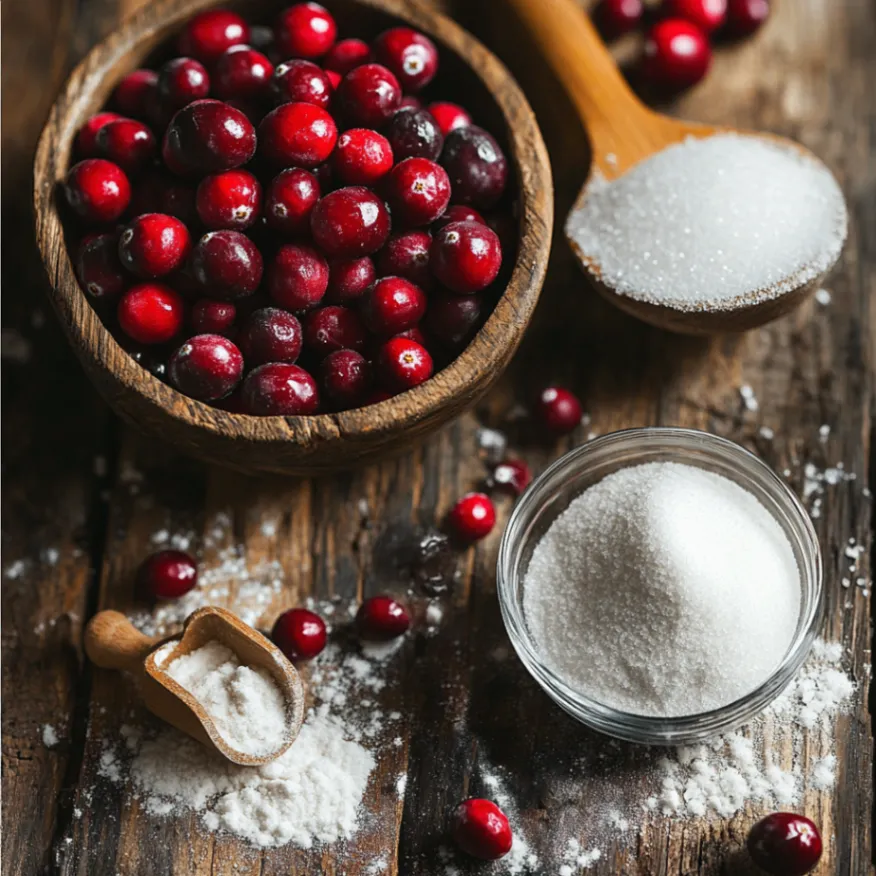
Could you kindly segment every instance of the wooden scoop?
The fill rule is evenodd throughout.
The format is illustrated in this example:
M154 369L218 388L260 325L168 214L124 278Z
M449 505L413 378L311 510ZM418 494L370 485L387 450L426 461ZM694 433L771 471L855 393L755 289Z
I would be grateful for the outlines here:
M157 716L237 764L255 767L273 761L287 750L297 737L304 716L304 687L297 671L276 646L229 611L216 607L203 607L187 617L182 636L159 640L140 633L122 613L109 610L100 612L91 619L85 632L85 650L90 660L101 668L125 670L133 674L138 682L146 707ZM243 664L268 670L283 692L288 705L289 737L279 749L265 756L256 756L235 750L223 739L210 717L195 698L165 672L161 666L210 642L216 641L233 651ZM160 649L160 663L155 657Z
M634 165L669 146L691 137L704 138L720 133L739 133L763 138L797 150L815 161L819 160L796 142L777 136L676 120L651 110L638 99L629 87L584 10L572 0L506 0L514 9L566 90L587 130L593 152L589 175L572 208L573 213L583 205L588 185L596 172L609 181L620 176ZM621 309L657 327L686 334L706 334L741 331L761 325L790 311L821 284L824 274L771 299L754 302L746 301L731 309L690 312L637 300L617 292L602 282L599 265L584 252L566 230L569 243L601 294Z

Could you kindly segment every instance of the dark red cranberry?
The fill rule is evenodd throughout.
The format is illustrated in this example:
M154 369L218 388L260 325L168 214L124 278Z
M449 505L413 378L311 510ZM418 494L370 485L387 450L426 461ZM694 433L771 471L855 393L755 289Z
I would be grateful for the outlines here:
M320 381L326 396L336 405L342 409L358 408L367 396L371 380L370 367L364 356L354 350L342 349L329 354L320 364Z
M415 326L397 334L393 337L411 340L424 347L427 347L427 339L424 333L419 326Z
M420 288L402 277L386 277L377 281L363 296L361 309L363 321L369 330L384 337L394 336L416 325L425 314L427 301L426 296Z
M89 118L77 133L74 145L75 154L80 158L93 158L99 155L96 142L97 135L102 127L111 122L124 118L115 112L101 112Z
M250 122L256 129L267 112L269 108L266 102L233 98L227 101L228 105L242 112Z
M504 154L495 139L480 127L471 125L454 129L446 137L441 162L448 174L452 186L454 202L472 205L479 210L488 209L496 204L503 193L507 182L508 168Z
M327 306L308 313L304 319L303 325L304 343L307 349L320 360L331 353L345 348L360 352L364 351L367 341L367 334L362 322L356 312L342 306Z
M492 530L495 525L496 519L495 509L491 500L486 494L472 492L459 499L450 512L448 520L455 535L465 542L474 542L485 538Z
M643 0L600 0L594 11L594 19L600 31L605 38L611 40L636 29L642 22L645 10Z
M447 173L439 164L424 158L408 158L396 165L387 178L385 191L392 210L393 218L408 226L420 226L427 225L442 215L449 203L451 194L450 183Z
M434 235L430 255L430 268L435 277L447 288L459 294L469 294L482 290L495 279L501 266L502 254L499 238L488 226L472 221L448 223Z
M239 348L232 342L219 334L202 334L193 337L183 343L172 355L168 367L170 382L181 392L193 398L203 401L214 401L229 395L240 382L243 375L244 361Z
M483 302L480 295L452 295L445 293L437 293L430 296L425 322L426 327L431 337L451 349L458 349L469 341L479 323L483 310Z
M248 366L255 366L269 362L295 363L300 355L302 346L302 328L298 319L292 314L279 308L267 307L255 311L248 316L243 325L238 341Z
M265 200L265 220L270 228L288 236L304 234L310 230L310 216L321 195L320 185L313 173L298 168L291 168L280 173L272 180L268 188Z
M415 95L403 95L399 103L397 111L404 109L408 109L419 110L424 108L422 101Z
M299 102L283 104L264 117L259 127L260 154L273 164L281 166L295 165L310 168L315 167L328 159L334 148L337 140L337 128L331 115L323 109L312 104Z
M675 91L691 87L704 77L711 63L711 49L706 35L695 25L682 19L666 19L654 25L646 35L641 66L642 75L647 82L657 89Z
M373 261L367 256L351 259L334 259L329 262L329 283L324 300L330 304L342 304L359 299L374 282L377 276Z
M490 485L506 491L516 496L520 495L532 481L532 475L528 465L523 460L507 459L495 466L492 471L490 478Z
M196 197L196 206L199 218L205 227L211 230L228 229L242 231L254 224L259 217L262 197L261 186L256 178L249 172L242 170L228 170L204 178L198 186Z
M389 392L382 388L378 388L371 391L361 405L363 407L378 404L394 397L394 393Z
M684 19L698 26L707 34L711 34L722 26L726 20L727 10L727 0L664 0L660 10L661 14L665 16Z
M334 172L339 181L347 185L366 185L373 186L391 170L393 165L393 152L387 139L377 132L369 129L355 128L346 131L339 136L336 148L332 157L332 164Z
M272 299L283 308L294 311L306 310L315 307L322 299L327 289L329 276L328 263L320 253L310 246L295 244L286 244L281 246L267 269L266 282L268 292Z
M158 77L157 71L149 69L137 69L128 74L116 85L111 98L112 103L126 116L141 119L148 118L150 104L155 99Z
M371 642L385 642L397 638L405 633L410 627L410 616L406 608L398 601L387 595L378 595L365 600L360 607L356 615L355 624L359 637L363 640Z
M82 240L77 249L75 261L76 274L80 284L91 297L97 299L115 299L126 289L128 278L118 256L118 233L106 233L104 234L90 235Z
M272 91L278 103L301 102L314 105L327 110L333 91L333 87L325 71L312 62L301 59L294 59L278 65L274 73L271 84Z
M727 28L730 33L738 37L750 35L756 31L769 17L771 5L770 0L728 0L727 17Z
M141 122L131 119L119 119L104 125L98 133L96 141L97 148L101 156L115 163L130 176L139 174L156 157L157 145L151 130Z
M284 416L307 415L315 413L319 404L318 388L313 378L308 372L296 365L285 363L272 362L261 365L248 374L243 384L242 391L243 404L247 413L260 416Z
M432 358L424 346L408 339L395 337L389 340L380 349L377 359L377 365L380 378L385 387L394 392L399 392L412 388L429 379L433 371Z
M140 582L155 599L177 599L190 591L197 585L198 571L196 560L187 553L177 550L161 550L149 556L140 567L139 576Z
M133 273L144 278L154 278L171 274L182 266L191 248L191 240L186 226L178 219L172 216L156 213L148 213L136 217L122 232L119 238L119 256L124 266Z
M809 818L795 813L777 812L766 816L752 827L747 840L748 851L756 865L773 876L803 876L815 868L822 854L822 839L816 826Z
M133 190L129 211L134 215L145 213L161 213L177 217L189 227L199 221L195 205L195 190L189 185L177 179L157 171L148 173L137 180Z
M391 117L398 107L402 94L399 82L390 70L379 64L370 64L359 65L346 74L337 89L336 96L337 105L350 124L370 128L378 128Z
M163 110L170 113L175 112L190 103L207 97L210 92L210 78L204 66L193 58L182 57L171 60L159 69L157 88L159 100Z
M84 220L95 223L108 223L117 220L127 208L131 197L131 187L127 176L118 165L104 159L85 159L70 168L65 179L64 188L65 197L71 208Z
M433 284L433 279L429 270L429 255L432 239L428 231L412 230L391 236L377 257L377 268L380 276L397 276L405 278L423 289L428 290Z
M201 12L189 19L178 41L178 48L181 54L195 58L204 64L211 65L216 62L225 51L233 46L248 43L250 38L249 26L238 14L226 9L214 9Z
M275 38L277 46L282 56L297 58L319 58L329 50L335 41L337 32L336 24L329 11L315 2L303 2L289 7L280 14L275 25Z
M374 42L374 50L377 60L393 72L406 92L417 92L428 84L434 77L437 72L439 59L436 46L427 36L415 30L405 27L395 27L381 33Z
M228 230L208 232L198 242L192 250L189 267L194 278L211 297L223 300L233 300L251 295L260 286L263 270L263 262L261 254L253 242L242 233Z
M173 339L183 328L185 314L184 301L178 293L168 286L156 283L143 283L131 287L121 298L118 305L117 315L120 326L126 335L138 343L148 345L165 343Z
M443 146L443 136L433 117L423 109L406 109L395 112L386 127L386 135L396 161L402 161L407 158L420 158L437 161Z
M467 111L460 106L450 102L442 101L429 104L426 108L435 120L442 135L446 137L451 131L470 125L473 121Z
M388 238L391 226L389 214L382 200L367 188L358 185L335 190L326 195L318 202L311 215L311 228L315 244L330 257L350 258L370 254L380 249Z
M323 59L323 66L328 70L333 71L343 76L355 67L372 61L371 51L367 43L360 39L350 38L341 40L334 44Z
M452 831L455 842L464 852L476 858L490 861L500 859L511 850L513 839L512 833L507 817L491 800L473 798L464 801L458 806L454 814Z
M163 140L162 153L165 163L171 171L179 175L197 173L201 175L237 167L251 161L256 149L256 134L252 124L244 113L224 102L213 100L199 100L188 105L175 114L168 127Z
M271 634L271 639L289 660L295 662L313 659L321 653L325 647L327 639L326 625L320 616L306 609L295 608L283 612L275 621Z
M322 194L326 194L335 188L335 183L330 163L326 162L312 169L312 171L319 184Z
M582 410L581 405L577 397L567 390L560 387L550 386L541 391L537 399L534 412L535 416L544 428L554 435L564 435L576 429L581 424Z
M226 335L233 327L236 317L236 306L230 302L215 301L208 299L201 299L194 302L189 314L189 323L195 334L215 334Z
M466 205L450 205L447 209L433 224L433 231L438 231L446 225L452 222L474 221L487 225L486 221L480 213L471 207Z
M233 99L247 101L258 101L265 97L269 90L274 66L264 54L246 45L237 45L228 49L217 61L213 74L213 85L216 96L224 100Z

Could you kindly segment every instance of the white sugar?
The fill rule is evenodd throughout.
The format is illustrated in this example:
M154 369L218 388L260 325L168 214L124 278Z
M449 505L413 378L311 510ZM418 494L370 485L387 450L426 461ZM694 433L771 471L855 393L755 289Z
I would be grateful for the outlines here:
M626 296L687 311L732 309L743 303L772 299L824 273L838 258L847 233L847 214L843 196L833 175L822 165L792 148L755 137L727 134L696 140L692 138L658 152L613 181L592 180L584 205L569 215L567 232L598 268L604 283Z
M43 743L47 748L51 748L59 744L59 738L57 732L54 726L50 724L45 724L42 728L42 739Z

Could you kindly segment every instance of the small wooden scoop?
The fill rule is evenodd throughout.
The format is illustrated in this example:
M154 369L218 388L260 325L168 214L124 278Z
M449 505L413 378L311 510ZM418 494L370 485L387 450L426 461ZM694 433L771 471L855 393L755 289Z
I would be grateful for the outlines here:
M90 660L101 668L124 670L136 676L146 707L155 715L237 764L253 767L273 761L287 750L297 737L304 717L304 689L299 673L276 646L229 611L216 607L203 607L187 617L182 636L159 640L140 633L122 613L109 610L100 612L91 619L85 632L85 650ZM212 720L195 698L167 674L161 667L176 658L196 650L211 641L216 641L233 651L244 665L262 668L270 673L284 693L288 706L289 737L280 748L264 757L247 754L230 747L217 730ZM161 649L161 663L156 662L156 652Z

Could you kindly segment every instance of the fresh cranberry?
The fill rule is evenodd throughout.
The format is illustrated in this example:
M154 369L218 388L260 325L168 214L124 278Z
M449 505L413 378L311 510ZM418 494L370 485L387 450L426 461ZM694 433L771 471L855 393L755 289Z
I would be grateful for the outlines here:
M278 48L284 57L311 58L319 58L329 50L335 41L337 32L336 24L329 11L315 2L305 2L293 5L282 12L278 18L275 27L275 37Z
M230 302L215 301L208 299L201 299L194 302L189 314L189 323L195 334L215 334L226 335L233 327L236 317L236 306Z
M279 308L267 307L255 311L249 315L243 325L238 341L248 366L255 366L269 362L295 363L300 355L302 344L302 328L298 319L292 314Z
M191 240L186 226L177 218L160 213L148 213L136 217L120 234L118 250L122 264L133 273L143 278L154 278L171 274L182 266L191 248Z
M333 70L324 70L325 74L331 86L332 94L336 91L343 78L342 74L338 73Z
M642 76L657 89L676 91L692 86L704 77L711 63L711 49L707 38L701 29L688 21L677 19L666 19L654 25L646 36L641 67Z
M482 493L469 493L459 499L450 512L448 520L453 532L462 540L468 542L478 541L486 537L494 528L496 520L495 510L492 502L488 496Z
M101 112L89 118L77 133L74 146L74 151L79 158L93 158L99 156L96 140L98 134L102 127L112 122L124 118L115 112Z
M453 350L460 348L469 341L480 320L483 310L483 302L480 295L452 295L445 293L437 293L430 296L425 322L426 327L431 337Z
M373 261L367 256L351 259L334 259L329 262L329 283L324 300L331 304L342 304L359 299L374 282L377 276Z
M118 256L118 233L106 233L104 234L90 235L82 240L77 249L75 261L76 274L80 284L91 297L97 299L113 299L119 296L127 286L127 277Z
M171 60L159 69L157 86L159 101L166 112L173 113L190 103L207 97L210 92L210 78L204 66L193 58L182 57Z
M171 171L179 175L195 173L205 174L234 168L251 161L256 149L256 134L252 124L244 113L224 102L213 100L198 100L185 107L175 114L168 127L163 140L162 153L165 163Z
M357 312L342 306L327 306L308 313L303 322L304 345L319 360L336 351L345 348L360 352L364 351L368 339L366 330Z
M334 44L323 59L323 66L328 70L333 71L343 76L355 67L371 62L371 51L367 43L360 39L351 38L341 40Z
M479 210L488 209L496 204L505 189L508 173L507 161L499 145L491 135L478 126L471 125L454 129L446 137L441 162L448 174L452 186L454 202L472 205Z
M433 224L433 231L438 231L446 225L452 222L474 221L486 225L486 221L480 213L471 207L466 205L451 205L447 209Z
M204 178L198 186L196 197L196 206L199 218L205 227L211 230L228 229L242 231L254 224L260 215L262 197L261 186L256 178L249 172L242 170L228 170Z
M391 224L389 214L382 200L367 188L358 185L335 190L326 195L318 202L311 215L311 228L315 244L329 256L349 258L372 254L381 248L389 236Z
M267 269L266 282L268 292L272 299L283 308L294 311L306 310L318 305L327 290L329 275L328 263L322 255L310 246L295 244L286 244L280 247Z
M420 288L404 278L390 276L379 280L364 294L362 301L362 315L364 323L369 330L384 337L394 336L416 325L425 314L427 301L426 296Z
M120 298L117 314L120 326L126 335L138 343L149 345L165 343L174 338L183 328L185 312L183 299L177 292L165 285L154 283L143 283L132 287Z
M371 381L370 367L364 356L354 350L342 349L329 354L320 364L320 381L326 396L340 408L347 409L358 407L366 397Z
M465 853L483 860L497 860L506 855L511 849L513 840L512 833L507 817L491 800L473 798L464 801L458 806L454 814L452 831L455 842Z
M395 112L386 127L386 135L396 161L402 161L407 158L421 158L436 161L440 155L443 145L444 138L434 118L424 109L405 109Z
M594 11L594 19L602 35L609 40L617 38L636 29L642 22L645 10L643 0L600 0Z
M319 404L318 388L312 376L302 368L293 364L273 362L261 365L249 373L243 384L242 391L243 404L247 413L260 416L284 416L307 415L315 413Z
M582 411L581 404L575 395L561 387L550 386L541 391L537 399L534 412L536 417L549 432L556 435L563 435L571 432L581 424Z
M498 236L487 226L474 221L448 223L434 235L430 255L430 265L432 273L447 288L459 294L471 294L485 288L495 279L501 266L502 252Z
M244 361L239 348L232 342L219 334L204 334L194 336L182 344L172 355L168 367L169 380L179 391L193 398L203 401L214 401L229 395L240 382L243 375Z
M410 616L404 605L388 595L378 595L365 600L359 608L355 620L356 629L360 638L370 642L385 642L397 638L405 633L410 627Z
M318 181L322 195L331 191L336 187L331 168L330 162L325 162L312 169L312 172Z
M65 179L64 188L65 197L71 208L82 218L89 222L98 223L108 223L117 220L127 208L131 197L131 187L127 176L118 165L104 159L94 158L81 161L70 168Z
M405 278L423 289L428 290L433 284L433 279L429 270L429 255L432 239L428 231L412 230L391 236L377 257L377 268L380 276L397 276Z
M194 278L212 297L223 300L232 300L249 296L257 289L261 281L263 270L263 262L261 254L253 242L245 235L237 231L221 230L206 233L194 247L189 262L189 268Z
M494 467L491 474L490 483L497 488L505 490L518 497L532 481L532 475L528 465L522 460L507 459L503 461Z
M268 188L265 200L265 218L268 226L274 230L288 236L303 234L309 231L311 214L320 197L320 186L313 173L297 168L291 168L281 172L272 180Z
M251 124L257 129L263 118L270 108L267 101L250 100L233 98L227 101L228 105L238 110L243 113Z
M299 102L283 104L264 117L259 127L260 154L273 164L282 166L295 165L312 168L327 160L334 148L337 140L337 128L331 115L323 109L312 104Z
M321 653L325 647L327 639L326 625L320 616L306 609L296 608L284 612L276 619L271 634L271 639L289 660L294 662L313 659Z
M257 101L263 98L268 92L275 67L264 54L246 45L237 45L228 49L218 60L213 72L213 86L216 95L225 101L231 99Z
M190 591L197 585L198 571L196 560L187 553L177 550L162 550L151 555L142 563L139 573L140 582L155 599L177 599Z
M150 129L141 122L131 119L119 119L108 123L101 128L96 139L97 150L101 156L115 163L130 176L140 173L154 158L157 150L156 141Z
M190 185L158 171L153 171L146 174L137 180L132 193L130 211L134 216L146 213L162 213L177 217L189 227L199 221L195 205L195 191Z
M394 393L389 392L382 388L378 388L371 391L361 405L363 407L378 404L394 397Z
M427 339L424 333L419 326L415 326L397 334L393 337L411 340L424 347L427 347Z
M274 95L278 103L293 102L301 102L315 105L323 109L327 109L331 99L333 87L325 71L313 62L301 59L287 61L277 66L272 79L271 86Z
M467 111L457 104L442 101L429 104L426 109L433 117L442 135L446 137L453 130L471 125L472 120Z
M442 215L449 203L451 192L449 179L446 172L439 164L424 158L408 158L396 165L388 176L385 189L394 217L409 226L421 226L429 224Z
M699 27L707 34L711 34L722 26L726 20L727 10L727 0L664 0L659 12L667 17L680 18L691 22Z
M377 60L393 72L406 92L416 92L423 88L434 78L438 68L438 52L434 43L422 33L407 27L395 27L381 33L374 42L374 52Z
M189 19L184 30L179 39L178 48L181 54L191 56L204 64L211 65L217 61L225 51L233 46L249 43L250 34L249 26L237 13L223 9L214 9L201 12Z
M148 117L150 104L155 98L158 79L158 75L156 71L149 69L137 69L128 74L116 85L111 98L112 103L126 116L142 119Z
M337 104L344 116L351 124L369 128L377 128L387 121L397 109L402 95L401 88L398 81L391 71L379 64L370 63L357 66L346 74L337 89L336 96Z
M347 185L374 185L393 168L393 152L388 140L376 131L359 128L354 128L346 131L339 136L336 149L332 157L334 173L341 182Z
M803 876L815 868L822 854L822 839L816 826L809 818L795 813L777 812L767 816L754 825L748 835L747 846L752 859L757 866L773 876Z
M431 356L423 345L409 339L395 337L386 342L380 349L377 359L378 372L385 387L392 391L399 392L412 388L429 379L433 372L433 364Z
M397 111L404 109L410 109L419 110L424 108L422 101L415 95L403 95L399 103Z
M727 28L735 36L746 36L755 32L769 17L771 5L769 0L728 0L727 17Z

